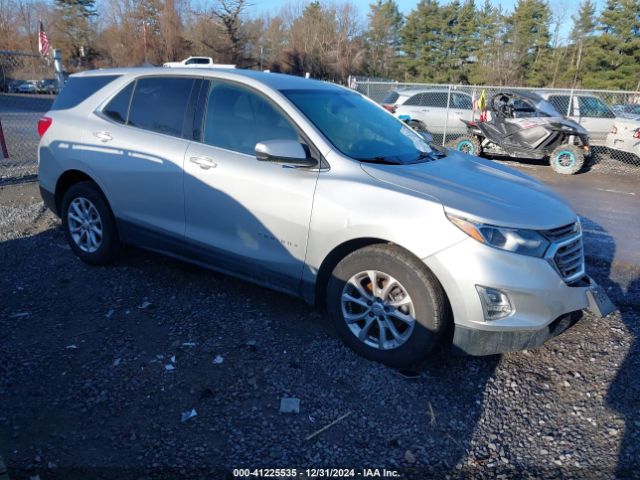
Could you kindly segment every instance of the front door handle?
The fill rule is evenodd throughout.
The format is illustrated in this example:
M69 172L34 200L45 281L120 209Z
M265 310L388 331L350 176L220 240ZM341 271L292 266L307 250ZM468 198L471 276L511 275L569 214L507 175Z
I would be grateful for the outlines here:
M217 167L217 163L214 162L212 158L201 156L193 156L189 158L191 162L198 165L201 168L207 170L205 169L213 168Z
M111 141L113 138L111 134L109 132L105 131L97 131L92 134L102 142L105 143Z

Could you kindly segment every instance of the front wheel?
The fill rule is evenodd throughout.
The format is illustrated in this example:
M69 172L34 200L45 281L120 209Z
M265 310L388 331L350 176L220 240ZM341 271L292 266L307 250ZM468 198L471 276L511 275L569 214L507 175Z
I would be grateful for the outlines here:
M481 146L479 141L477 137L469 135L464 135L446 143L448 147L471 155L480 156L481 152Z
M555 148L551 153L549 159L551 167L556 173L565 174L576 174L583 167L585 159L584 156L584 152L582 148L571 144L563 144Z
M328 312L340 336L347 346L362 356L396 368L406 367L421 360L434 348L449 322L449 309L443 289L437 279L424 265L401 248L390 245L375 245L352 252L336 266L329 281L327 291L327 302Z

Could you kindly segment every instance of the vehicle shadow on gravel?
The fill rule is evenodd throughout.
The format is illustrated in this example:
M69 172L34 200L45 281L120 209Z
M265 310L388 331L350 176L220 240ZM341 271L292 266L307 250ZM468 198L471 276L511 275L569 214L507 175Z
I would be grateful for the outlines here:
M620 312L621 321L632 339L625 357L607 391L606 404L624 418L625 424L623 437L620 444L615 474L617 478L640 478L640 382L637 375L640 370L640 288L640 277L637 277L637 266L614 263L616 251L615 241L600 225L588 219L582 219L592 244L586 247L588 273L604 288L612 301Z
M394 370L363 359L346 348L316 310L294 298L156 254L128 248L121 260L111 267L90 267L78 260L69 249L59 227L28 236L0 243L0 263L4 273L0 278L0 332L3 350L0 366L0 395L4 401L0 419L0 453L8 466L10 478L39 474L44 479L105 478L229 478L233 467L339 467L413 469L416 478L447 473L464 458L482 411L484 389L500 358L471 358L439 353L421 367L418 377L408 380ZM280 398L300 398L300 414L279 414ZM308 437L345 414L349 416L307 441ZM180 416L194 408L198 416L183 423Z

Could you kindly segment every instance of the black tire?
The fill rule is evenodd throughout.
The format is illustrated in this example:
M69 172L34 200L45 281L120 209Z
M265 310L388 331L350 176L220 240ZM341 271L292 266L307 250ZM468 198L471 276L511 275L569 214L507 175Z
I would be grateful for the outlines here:
M397 368L407 367L425 358L436 346L450 321L451 315L444 291L435 276L418 260L401 248L386 243L363 248L348 255L336 266L328 283L326 303L329 316L332 320L339 335L346 345L363 357ZM369 270L378 270L396 279L410 296L415 314L413 328L403 343L393 348L386 349L376 348L367 344L359 339L345 320L342 304L342 296L348 281L357 274Z
M97 185L92 182L80 182L71 186L64 195L61 204L61 217L64 233L71 248L78 257L85 262L92 265L106 265L115 259L121 248L116 222L106 199ZM69 218L71 205L74 200L85 198L95 207L99 216L102 233L99 244L95 251L84 251L72 236Z
M446 145L450 148L472 155L479 156L481 155L481 146L480 142L477 137L470 135L465 135L449 141Z
M571 144L562 144L555 148L551 153L549 157L550 166L557 173L570 175L578 173L583 167L585 160L584 151L581 147Z
M417 131L423 131L427 130L427 126L422 122L418 120L411 120L408 122L408 126Z

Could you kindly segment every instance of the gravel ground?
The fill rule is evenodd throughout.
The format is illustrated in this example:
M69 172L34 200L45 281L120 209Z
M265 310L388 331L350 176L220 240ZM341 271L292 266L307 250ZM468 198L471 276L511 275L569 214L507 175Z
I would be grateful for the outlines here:
M0 452L11 479L72 479L231 478L232 468L340 467L397 469L401 478L640 478L640 381L638 377L640 321L640 266L610 263L611 253L594 249L607 248L587 242L588 270L607 290L621 310L602 320L588 315L572 329L536 350L482 358L457 357L444 350L416 369L414 379L359 357L343 346L321 315L302 301L151 253L129 248L115 266L95 268L81 263L68 248L57 219L43 208L34 181L0 183ZM289 414L278 413L282 397L300 398L300 412ZM306 437L345 414L349 415L309 441ZM198 415L182 423L182 414L193 409Z

